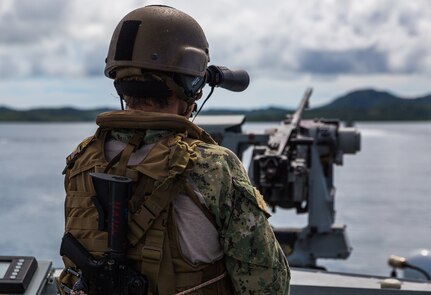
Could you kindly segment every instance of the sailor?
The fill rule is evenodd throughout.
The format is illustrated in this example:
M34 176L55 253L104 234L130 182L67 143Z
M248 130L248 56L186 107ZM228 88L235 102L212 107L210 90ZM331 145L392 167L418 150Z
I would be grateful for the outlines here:
M113 34L106 62L105 75L113 80L120 98L126 102L126 110L109 112L98 115L96 122L99 127L96 134L84 140L68 158L65 173L65 231L71 233L94 257L102 257L107 248L107 234L98 230L98 213L90 198L95 194L89 174L93 172L104 172L130 177L134 182L132 197L129 203L128 244L127 256L132 266L148 278L149 284L148 294L289 294L290 268L268 221L269 214L262 196L251 184L242 164L233 152L216 144L208 134L188 120L202 94L209 57L208 43L201 27L192 17L172 7L153 5L133 10L121 20ZM67 271L61 274L59 282L72 287L77 279ZM148 209L148 200L161 204L159 210ZM75 267L68 257L62 256L66 267ZM83 292L75 288L76 294Z

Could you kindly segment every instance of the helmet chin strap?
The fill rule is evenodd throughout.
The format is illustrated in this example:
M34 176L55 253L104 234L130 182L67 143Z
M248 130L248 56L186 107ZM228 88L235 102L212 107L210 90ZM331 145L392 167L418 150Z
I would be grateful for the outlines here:
M213 86L212 85L210 92L203 102L201 106L199 108L197 112L194 116L192 120L193 123L195 119L199 114L205 104L211 96L213 93L215 87Z
M198 91L194 97L187 96L183 87L177 84L172 77L166 75L164 78L164 81L168 87L177 97L179 99L183 101L187 104L186 110L181 114L179 114L188 118L192 117L193 112L197 107L196 101L199 100L202 96L202 90ZM212 87L212 89L210 93L204 102L205 105L205 103L211 95L214 87ZM190 108L193 108L191 112ZM192 123L194 119L195 118L193 118ZM202 108L203 104L201 107Z
M195 104L197 103L193 103L191 104L186 106L186 107L184 111L185 112L180 113L180 115L185 117L187 118L191 118L192 116L193 111L195 110L197 105Z
M120 100L121 110L124 110L124 102L123 95L118 96L120 97Z
M120 97L121 109L124 110L124 95L129 95L133 97L168 97L175 95L179 100L183 101L187 104L186 109L179 114L184 116L189 117L190 110L191 108L196 109L196 101L202 97L202 90L198 90L194 96L187 95L185 89L174 80L171 76L164 73L151 73L147 74L150 80L142 79L132 79L134 80L123 79L115 80L114 85ZM212 88L211 92L204 102L205 103L212 94L213 88ZM123 72L119 72L121 75Z

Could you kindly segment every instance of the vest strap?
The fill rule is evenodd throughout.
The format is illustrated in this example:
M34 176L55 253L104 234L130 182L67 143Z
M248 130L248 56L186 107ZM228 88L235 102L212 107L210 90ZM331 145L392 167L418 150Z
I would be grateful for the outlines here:
M161 272L159 272L159 279L157 282L159 294L173 294L175 291L175 275L171 252L170 249L170 242L168 232L165 226L165 237L163 247L163 256L160 262L161 268L164 270ZM167 223L167 220L164 220L164 227ZM169 211L173 212L172 207L170 207Z
M132 214L137 211L139 207L143 202L146 196L148 196L153 189L153 187L152 182L151 182L149 177L145 175L142 175L140 181L137 185L134 193L131 198L129 202L129 209Z
M154 285L150 283L150 288L153 294L173 294L175 289L174 282L175 284L175 275L171 258L169 238L166 227L167 224L168 214L166 210L161 213L159 217L145 235L144 240L144 245L141 251L142 258L141 271L143 273L148 277L150 282L156 282ZM159 271L163 268L163 272ZM172 210L170 207L168 210Z
M135 132L124 149L111 160L108 164L105 169L105 173L106 173L118 162L117 168L117 172L121 175L125 176L128 162L132 154L136 148L141 142L145 134L141 133L142 132L135 131Z
M168 178L157 187L155 189L151 195L145 200L137 211L131 216L131 220L129 222L129 228L128 237L131 244L134 245L140 240L158 217L162 211L168 207L171 202L179 193L182 189L184 181L184 176L178 174L174 179Z
M159 269L159 260L160 262L162 257L163 251L163 243L165 234L164 233L164 229L150 229L145 236L145 240L144 245L142 249L142 256L145 264L149 265L153 265L157 264ZM150 268L143 267L147 273Z

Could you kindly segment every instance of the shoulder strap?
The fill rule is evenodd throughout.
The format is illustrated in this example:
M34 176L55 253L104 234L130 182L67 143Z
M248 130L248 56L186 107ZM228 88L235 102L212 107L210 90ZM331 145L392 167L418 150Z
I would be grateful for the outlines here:
M182 135L178 135L172 138L166 140L170 150L168 168L169 171L168 176L157 185L155 187L153 191L144 201L136 212L132 214L131 219L129 222L129 234L128 238L132 245L135 245L143 236L163 210L165 210L176 196L184 189L184 185L186 181L184 171L193 165L195 155L188 145L182 139Z
M143 138L145 134L145 133L140 132L136 131L135 132L124 149L119 153L110 161L106 167L104 172L106 173L117 163L118 163L117 168L115 173L117 173L121 175L125 175L128 162L132 154L142 141Z
M179 175L176 179L168 178L163 183L156 187L152 194L148 196L135 213L131 217L129 224L128 239L132 245L136 245L141 238L145 235L146 231L151 227L154 222L169 205L182 189L185 178Z

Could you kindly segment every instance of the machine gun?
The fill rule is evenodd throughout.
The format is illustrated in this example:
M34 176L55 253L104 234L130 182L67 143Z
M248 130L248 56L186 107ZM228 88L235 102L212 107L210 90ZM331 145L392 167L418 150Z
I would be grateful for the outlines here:
M91 198L98 211L99 215L99 222L98 226L99 230L108 232L108 249L102 259L97 259L88 252L72 234L66 233L63 238L60 251L60 255L68 257L81 270L81 274L72 268L66 269L66 271L78 277L78 283L72 288L75 290L82 290L87 294L91 283L97 294L114 295L143 295L147 294L148 282L146 278L128 266L126 258L127 240L127 228L128 212L127 205L131 195L131 179L125 177L100 173L90 173L96 193L96 197ZM72 290L68 286L62 285L63 290L68 294Z
M354 154L360 150L360 133L353 127L342 127L338 120L317 119L311 120L302 120L302 114L309 104L309 99L313 90L308 88L296 111L291 116L287 116L278 127L268 131L264 134L243 133L241 128L245 120L243 116L238 116L229 118L223 117L223 124L213 118L207 118L203 115L196 123L213 135L220 144L229 148L242 160L246 149L252 148L251 158L248 173L254 185L260 190L269 206L275 211L276 207L295 209L298 214L308 213L308 225L303 228L274 228L275 233L286 254L289 254L289 262L292 266L303 267L316 267L316 259L321 258L346 259L352 251L346 236L344 225L334 225L335 217L334 203L335 191L333 180L334 164L342 165L343 154Z

